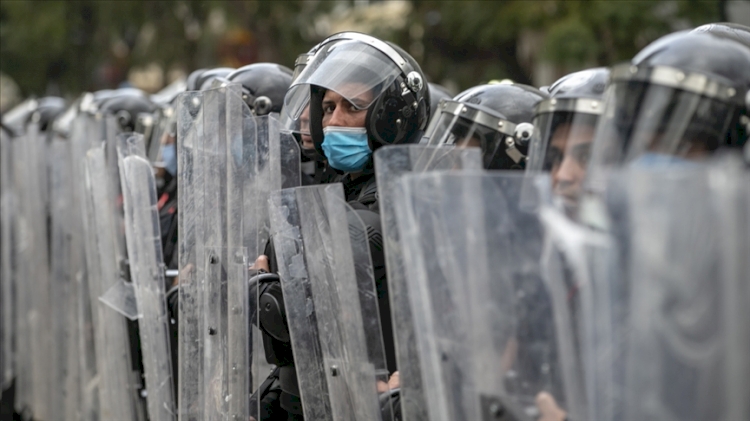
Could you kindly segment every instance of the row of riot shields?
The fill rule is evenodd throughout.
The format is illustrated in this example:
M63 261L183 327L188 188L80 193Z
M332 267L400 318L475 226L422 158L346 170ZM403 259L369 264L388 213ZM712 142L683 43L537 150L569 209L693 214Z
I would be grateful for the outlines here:
M28 420L157 420L176 419L176 413L168 341L164 276L161 254L154 175L145 157L142 135L122 135L115 116L89 113L79 108L67 131L41 131L33 120L21 136L2 138L2 353L2 388L15 382L15 411Z
M183 93L176 105L179 199L179 313L172 321L164 299L168 286L163 262L156 183L142 135L120 134L114 117L80 112L73 121L68 137L43 132L32 122L21 137L0 136L1 267L0 382L4 388L15 380L17 411L34 420L214 420L249 419L259 411L251 397L272 371L258 325L262 310L259 288L252 286L255 258L274 249L304 417L311 420L389 419L399 411L403 420L532 420L549 416L541 402L552 402L572 420L690 419L746 419L750 414L750 313L746 304L750 297L750 171L732 159L667 168L629 168L610 173L603 190L585 201L581 220L573 221L551 201L548 176L482 171L479 150L412 145L384 147L375 152L381 231L368 224L364 211L347 203L341 184L299 187L299 145L272 116L255 117L243 100L240 88L231 84L208 91ZM382 314L370 248L384 247L391 314ZM391 317L399 371L398 400L390 390L383 321ZM173 371L169 324L178 323L177 373Z
M605 191L590 200L597 202L596 226L569 220L551 199L547 176L526 177L519 173L466 171L456 164L439 171L400 173L380 195L391 288L408 287L408 303L401 309L393 297L393 316L397 331L403 419L444 420L554 419L544 412L550 397L569 419L625 420L638 419L743 419L750 415L750 331L747 326L750 196L750 171L739 163L729 159L698 165L654 169L630 168L610 173ZM409 163L408 148L385 148L375 155L379 170ZM410 150L423 160L429 151ZM399 160L387 158L387 154L400 154ZM388 222L390 206L394 222Z

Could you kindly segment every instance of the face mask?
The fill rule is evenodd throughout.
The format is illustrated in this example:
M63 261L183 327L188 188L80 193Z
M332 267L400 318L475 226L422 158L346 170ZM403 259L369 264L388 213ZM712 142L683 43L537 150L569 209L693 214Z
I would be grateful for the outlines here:
M636 168L652 168L675 167L679 166L683 167L693 165L693 162L677 156L651 152L643 155L634 160L631 165Z
M162 148L162 160L164 163L166 171L170 173L173 177L177 171L177 165L176 148L174 143L171 144L165 144Z
M367 163L372 153L369 147L367 133L365 128L354 128L330 126L323 129L324 135L324 140L322 144L322 148L328 160L330 166L338 170L346 172L353 172L363 169Z

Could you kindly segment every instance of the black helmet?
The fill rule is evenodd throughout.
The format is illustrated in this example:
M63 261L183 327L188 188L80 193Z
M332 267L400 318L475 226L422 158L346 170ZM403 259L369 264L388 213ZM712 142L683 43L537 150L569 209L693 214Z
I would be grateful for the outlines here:
M65 100L59 97L44 97L37 100L36 108L31 115L31 119L39 124L39 129L45 131L52 128L50 125L58 116L64 112L66 108L66 104Z
M123 131L129 132L134 130L139 114L145 113L149 114L155 112L155 106L144 92L137 89L128 88L115 91L111 97L104 99L98 107L98 111L107 114L111 114L117 116L119 125Z
M215 68L203 71L198 77L196 81L199 90L203 91L214 88L214 82L216 81L225 82L228 75L236 70L232 68Z
M56 97L46 97L39 99L28 99L7 112L2 118L2 125L10 132L15 134L24 132L27 124L33 121L38 123L41 130L47 130L49 123L65 110L65 102L62 98Z
M200 85L198 81L201 76L207 69L197 69L189 74L186 80L186 91L200 91Z
M609 68L595 68L577 72L564 76L549 87L551 97L537 103L534 121L535 132L529 150L529 162L526 169L530 172L551 171L553 189L565 202L566 207L572 210L576 205L584 179L597 123L603 109L603 95L609 79Z
M279 113L282 107L285 94L292 82L292 70L282 65L270 63L256 63L239 68L226 77L228 81L242 84L243 98L255 115L266 115L273 112Z
M300 118L309 106L310 132L317 150L322 154L323 133L322 120L323 116L322 101L327 89L336 92L360 110L367 110L365 124L370 150L374 151L384 145L417 142L420 138L429 118L430 96L425 77L420 67L412 57L399 47L364 34L347 32L334 35L323 41L311 51L312 57L297 79L293 83L286 96L282 118L287 129L293 131L299 131Z
M436 112L427 131L424 143L435 145L479 146L482 150L485 169L521 169L525 167L529 143L534 131L532 123L535 104L549 96L533 87L526 85L503 82L503 83L481 85L462 92L450 101L444 101Z
M722 38L730 39L741 43L750 48L750 27L735 23L712 23L710 24L702 25L692 30L692 32L704 32Z
M589 178L596 177L596 168L628 162L648 153L687 159L699 159L722 147L737 147L745 144L747 137L748 92L750 87L750 49L738 42L703 32L689 32L685 31L666 36L645 47L631 62L613 67L603 116L598 126L589 169Z

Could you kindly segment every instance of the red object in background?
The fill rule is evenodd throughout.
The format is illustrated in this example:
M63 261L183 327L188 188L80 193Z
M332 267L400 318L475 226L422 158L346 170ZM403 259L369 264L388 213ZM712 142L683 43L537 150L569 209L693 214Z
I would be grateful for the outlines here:
M236 68L256 62L258 56L257 41L255 36L251 31L244 29L234 29L227 32L218 45L217 50L219 61L224 66Z

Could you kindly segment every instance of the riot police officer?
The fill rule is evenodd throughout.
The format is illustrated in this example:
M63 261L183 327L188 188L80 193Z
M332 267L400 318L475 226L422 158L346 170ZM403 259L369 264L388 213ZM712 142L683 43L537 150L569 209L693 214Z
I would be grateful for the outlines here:
M378 210L377 190L372 153L379 148L395 144L417 143L427 125L430 103L429 89L425 77L416 61L399 47L366 35L354 33L343 33L329 37L311 51L312 55L286 95L282 118L290 130L296 130L309 119L310 138L317 153L326 159L329 166L340 174L338 179L343 185L345 198L367 226L368 237L377 290L379 311L388 369L392 374L396 369L388 292ZM281 365L279 374L281 408L290 419L299 419L303 414L292 361L287 360ZM274 270L274 262L262 255L256 262L256 269Z
M577 72L564 76L549 87L551 98L540 101L536 108L534 120L535 131L529 151L530 159L526 171L532 173L541 171L550 172L553 189L570 213L576 206L585 175L596 125L603 108L602 97L609 78L609 70L605 68L596 68Z
M502 82L473 87L457 95L453 100L443 102L435 113L423 143L434 145L447 145L480 147L483 155L484 167L488 169L521 169L525 168L530 140L534 130L532 124L535 104L549 96L532 86L507 82Z

